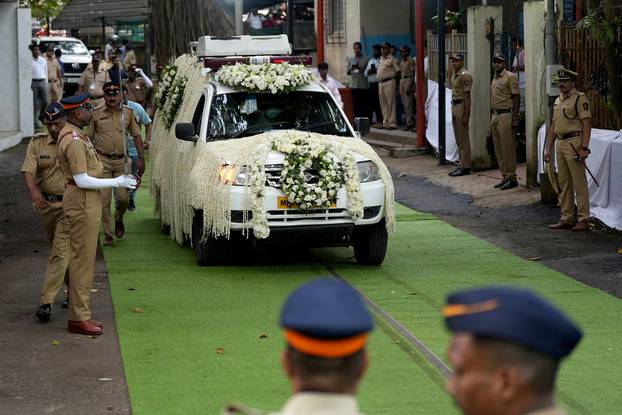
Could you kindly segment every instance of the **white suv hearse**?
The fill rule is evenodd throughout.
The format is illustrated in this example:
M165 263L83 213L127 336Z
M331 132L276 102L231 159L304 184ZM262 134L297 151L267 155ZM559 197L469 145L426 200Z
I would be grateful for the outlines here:
M264 166L265 184L262 191L264 216L270 232L268 238L258 238L252 233L253 212L248 209L247 193L251 170L244 166L233 169L224 162L219 177L230 182L230 237L204 235L204 212L195 206L193 210L192 234L188 236L195 250L198 263L204 265L219 263L227 255L231 243L303 245L308 247L353 246L357 263L377 266L384 261L388 240L385 200L392 200L392 183L390 183L391 197L387 199L387 187L383 181L391 180L386 169L378 157L373 161L362 154L352 153L358 175L362 213L357 219L353 218L348 208L348 195L345 184L336 190L336 199L328 206L303 209L283 192L282 171L287 162L284 154L273 149L267 153ZM222 152L224 142L259 136L268 138L294 131L302 131L329 136L341 141L356 140L353 144L364 145L360 137L369 131L369 120L365 118L356 119L354 128L328 91L320 83L313 81L302 87L283 93L261 93L239 90L218 82L214 73L224 65L256 60L260 57L273 62L294 61L301 58L291 56L285 35L277 37L282 49L271 47L270 56L260 47L252 48L253 39L260 37L244 36L227 41L201 38L197 55L204 61L206 77L201 87L201 95L192 112L192 122L174 124L176 139L206 144L205 150L210 151L210 145ZM233 56L224 56L217 50L226 46L226 55L232 55L235 49L232 44L242 38L243 42L251 43L251 50ZM304 172L304 181L309 184L318 183L325 173L309 167ZM201 39L211 50L201 49ZM159 198L171 197L160 193ZM244 56L252 53L253 57Z

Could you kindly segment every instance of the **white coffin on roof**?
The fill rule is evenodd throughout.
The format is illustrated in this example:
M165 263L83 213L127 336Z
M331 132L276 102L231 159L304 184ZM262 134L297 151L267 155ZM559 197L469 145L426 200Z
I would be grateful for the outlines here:
M270 36L252 36L246 35L231 37L221 37L203 36L198 39L197 56L201 57L232 56L282 55L291 54L291 48L286 34Z

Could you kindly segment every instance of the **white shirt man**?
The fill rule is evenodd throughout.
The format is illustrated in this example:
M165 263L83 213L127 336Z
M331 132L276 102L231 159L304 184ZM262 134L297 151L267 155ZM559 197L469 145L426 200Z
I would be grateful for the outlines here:
M343 108L343 104L338 88L338 86L334 79L328 76L328 64L322 62L318 67L319 76L318 79L319 83L326 87L331 94L334 98L340 108Z
M33 57L32 62L32 80L43 80L47 81L48 75L47 63L46 59L42 56L38 56L37 58Z

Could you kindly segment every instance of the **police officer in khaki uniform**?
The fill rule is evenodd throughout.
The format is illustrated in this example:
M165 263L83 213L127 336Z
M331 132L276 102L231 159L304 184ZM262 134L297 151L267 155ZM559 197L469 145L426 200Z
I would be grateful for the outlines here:
M110 81L109 75L108 74L101 64L101 53L97 52L93 55L92 61L82 73L79 82L79 88L78 92L88 92L91 98L91 104L97 108L103 105L104 101L103 96L103 88L104 84Z
M470 174L471 162L471 149L469 133L469 124L471 108L471 96L470 94L473 83L473 77L464 67L464 58L462 54L455 54L449 58L455 74L451 77L452 99L452 122L455 136L459 151L459 167L449 173L449 176L456 177Z
M138 154L138 175L142 176L144 169L144 151L139 127L137 123L132 109L122 104L122 98L120 85L110 82L104 85L105 106L94 110L90 130L94 137L93 142L103 166L103 173L102 177L107 178L117 177L126 173L128 169L128 159L126 153L125 137L126 132L133 138ZM111 246L113 242L111 223L111 189L102 189L102 201L103 205L102 218L103 228L105 236L104 245ZM123 215L128 207L128 195L126 189L117 189L116 194L117 205L115 212L115 235L119 238L123 237L125 230L123 222ZM121 129L121 119L123 115L124 129Z
M53 103L47 107L44 116L44 121L50 134L43 134L33 137L28 146L25 159L21 168L26 186L31 196L33 208L39 211L44 221L47 235L52 248L47 260L47 264L40 299L40 304L36 313L37 318L42 322L49 321L51 316L51 306L65 278L69 259L69 223L63 212L63 194L65 190L65 180L57 160L57 141L60 130L65 126L66 120L62 105L58 103Z
M58 160L67 184L63 199L63 211L69 223L70 245L69 276L69 315L68 328L69 332L87 335L98 335L103 333L103 325L99 322L91 320L90 299L94 272L101 213L101 195L99 189L113 187L135 188L136 181L127 175L111 179L100 179L103 173L103 167L89 138L80 129L89 124L93 108L90 103L88 92L66 98L61 101L67 114L67 125L59 132L58 151Z
M560 186L559 200L561 215L559 222L548 227L552 229L571 229L575 231L589 231L589 195L585 168L583 163L590 153L589 146L591 131L591 115L589 102L584 93L578 92L575 88L577 73L566 69L561 69L558 73L559 89L561 94L556 100L554 104L553 120L549 130L544 156L544 161L549 162L551 152L556 142L556 152L559 182ZM576 197L578 221L575 226L574 215L574 201Z
M398 61L391 53L391 45L386 42L382 45L382 55L380 59L377 71L377 75L379 84L379 97L381 109L383 116L383 124L381 128L392 130L397 129L395 104L396 82L397 76L400 70Z
M443 314L452 338L447 353L448 360L454 369L446 383L446 389L462 412L469 415L566 415L565 411L555 405L555 382L561 362L572 352L582 337L581 331L569 318L547 301L529 290L494 286L456 292L449 295Z
M48 72L48 91L50 99L50 102L59 102L62 97L63 93L63 82L60 63L54 54L54 50L52 46L48 46L46 50L46 56Z
M139 103L144 108L145 108L150 91L153 86L153 84L149 78L145 75L143 71L134 64L129 66L128 73L128 79L122 82L127 88L127 98L132 101Z
M506 58L500 54L496 54L493 59L495 70L495 75L491 85L491 105L493 114L491 120L491 128L496 156L503 179L493 187L505 190L518 186L516 171L516 154L515 131L519 124L520 92L518 80L512 73L506 70Z
M331 278L319 278L299 286L288 298L282 309L280 321L287 346L282 355L281 362L294 392L278 415L316 414L360 415L356 394L358 386L368 366L368 358L366 347L369 333L373 328L373 320L357 292L344 282ZM222 413L227 414L243 413L248 414L260 414L261 412L237 405L231 405Z
M410 46L402 45L399 50L401 55L400 68L400 76L399 91L406 119L406 126L405 130L412 130L415 126L413 118L414 79L414 62L410 57Z

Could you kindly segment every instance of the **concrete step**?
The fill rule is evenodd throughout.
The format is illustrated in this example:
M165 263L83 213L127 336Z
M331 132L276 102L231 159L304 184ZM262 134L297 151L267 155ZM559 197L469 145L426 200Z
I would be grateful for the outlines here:
M416 133L411 131L395 130L388 130L372 128L370 132L365 138L393 143L398 143L402 144L407 143L416 143Z

